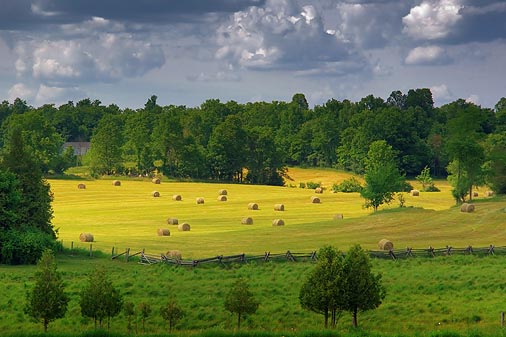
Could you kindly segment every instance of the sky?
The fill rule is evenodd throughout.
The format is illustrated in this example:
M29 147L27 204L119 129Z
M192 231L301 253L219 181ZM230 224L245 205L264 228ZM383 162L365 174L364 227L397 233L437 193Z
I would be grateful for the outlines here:
M258 101L290 101L294 93L303 93L311 106L323 104L330 99L357 101L370 94L387 99L391 92L399 90L406 94L409 89L430 88L437 107L461 98L491 109L506 92L506 1L488 0L180 0L0 0L0 99L12 102L18 97L35 107L52 103L58 105L87 98L132 109L143 107L150 96L157 95L159 105L198 106L208 99L232 100L242 103Z

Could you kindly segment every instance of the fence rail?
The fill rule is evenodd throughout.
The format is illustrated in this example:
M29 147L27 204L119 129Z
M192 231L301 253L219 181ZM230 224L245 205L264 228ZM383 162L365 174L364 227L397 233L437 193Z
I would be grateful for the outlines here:
M132 258L138 256L138 262L142 264L150 265L159 263L182 266L190 266L195 267L199 265L209 264L246 263L256 261L287 261L291 262L306 261L316 261L318 257L316 251L305 253L294 252L288 251L284 253L276 253L266 252L262 255L248 255L244 254L230 255L218 255L213 257L190 260L184 260L178 257L174 257L163 254L157 255L151 254L147 254L144 249L140 251L132 253L129 248L122 252L118 252L113 246L110 259L115 260L122 258L128 263ZM506 246L498 246L490 245L487 247L476 247L468 246L464 248L456 248L451 246L447 246L443 248L435 248L431 246L424 249L419 249L408 247L404 249L384 250L374 250L368 251L371 258L386 259L390 259L394 260L420 257L425 258L432 258L440 256L465 255L485 256L490 255L506 255ZM89 250L89 255L92 256L92 246L90 243ZM71 251L75 248L72 241L71 246Z

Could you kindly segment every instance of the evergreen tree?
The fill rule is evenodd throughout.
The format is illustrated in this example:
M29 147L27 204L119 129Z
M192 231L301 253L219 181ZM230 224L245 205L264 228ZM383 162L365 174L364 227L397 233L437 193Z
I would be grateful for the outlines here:
M331 325L334 329L337 320L340 315L340 308L342 301L342 278L343 258L342 253L329 246L320 249L318 256L318 264L308 276L300 289L299 298L300 303L303 308L315 312L324 316L324 327L328 328L329 315L331 319Z
M164 320L168 322L169 328L169 333L170 333L177 322L178 321L183 317L184 317L184 312L178 304L174 298L169 298L166 304L160 308L160 314Z
M249 286L245 279L240 278L232 286L225 299L224 305L226 310L237 314L237 329L240 329L241 318L246 315L255 313L259 306L259 302L255 299L253 293L249 290Z
M112 283L108 278L104 269L96 269L89 277L88 285L83 288L80 294L80 302L81 312L84 317L88 317L94 320L95 327L99 326L102 327L102 322L106 317L108 320L108 326L110 323L110 319L119 314L122 308L123 304L122 294L114 287Z
M358 326L357 316L359 312L374 309L380 305L385 296L385 290L381 282L381 274L374 275L371 270L371 265L369 257L366 253L359 245L355 245L347 252L342 269L342 276L343 280L341 289L343 293L341 308L352 314L352 323L354 327Z
M53 254L50 250L45 250L39 262L39 269L35 274L36 285L31 292L28 292L26 298L25 313L37 321L42 322L44 329L46 333L49 323L64 316L67 310L67 306L70 298L65 294L64 289L63 281L60 274L57 269Z

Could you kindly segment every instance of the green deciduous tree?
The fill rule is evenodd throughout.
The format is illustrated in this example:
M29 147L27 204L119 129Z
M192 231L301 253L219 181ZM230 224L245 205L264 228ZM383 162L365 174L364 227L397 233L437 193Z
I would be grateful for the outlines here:
M151 306L147 303L143 302L138 305L138 309L139 315L141 319L143 332L145 332L145 323L152 311Z
M107 318L108 320L108 326L110 323L110 319L120 313L123 305L123 301L121 293L116 289L108 278L104 269L97 269L90 274L87 285L82 290L80 294L80 302L81 312L84 317L92 318L96 328L98 323L99 327L102 327L102 321Z
M381 140L372 143L369 150L366 162L365 185L361 191L361 195L366 201L366 207L371 207L376 211L381 204L392 202L395 192L401 191L404 180L397 167L393 150L385 141Z
M67 310L69 298L64 291L64 285L60 274L57 270L56 263L53 254L50 250L46 250L39 261L39 268L35 275L35 286L32 291L28 292L26 298L25 313L37 321L42 323L46 333L49 323L64 316Z
M343 294L341 308L342 309L352 314L352 323L354 327L358 326L357 316L358 312L365 311L377 308L382 302L386 293L381 281L381 274L373 274L369 257L365 251L358 245L355 245L350 248L345 257L342 270L342 288L341 290Z
M174 298L169 298L167 302L164 306L160 307L160 314L163 319L168 323L169 327L169 333L171 332L175 325L180 319L184 317L184 312L180 306L179 306Z
M100 121L91 139L91 147L89 152L91 169L92 173L100 175L104 174L108 175L118 173L122 170L123 125L121 116L113 115L105 115Z
M232 286L232 287L226 296L224 304L226 310L232 313L237 314L237 329L240 329L241 319L243 317L246 315L255 313L259 306L259 302L255 298L253 294L249 289L249 285L245 279L239 278Z
M127 319L127 329L128 333L131 333L132 331L132 322L133 318L135 315L135 307L133 303L131 302L125 302L123 306L123 312Z
M486 182L495 193L500 194L506 194L506 131L499 134L492 134L488 136L484 146L485 147L486 159L485 169L486 175Z
M332 247L326 246L321 248L318 254L318 261L317 265L308 276L300 289L299 298L300 303L303 308L315 312L324 316L324 327L328 327L329 316L331 319L331 325L334 329L337 320L340 315L340 309L343 299L342 288L343 290L342 279L343 257L341 253Z

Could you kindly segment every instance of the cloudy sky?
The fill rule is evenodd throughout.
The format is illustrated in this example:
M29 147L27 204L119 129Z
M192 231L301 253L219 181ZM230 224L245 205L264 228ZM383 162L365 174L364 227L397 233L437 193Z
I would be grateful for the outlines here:
M406 92L412 88L431 88L437 106L463 97L485 107L493 107L506 92L506 1L489 0L172 0L0 0L0 99L12 101L18 96L35 106L50 103L60 104L85 98L132 108L142 107L151 95L158 95L158 104L196 106L210 98L240 102L281 100L289 101L294 93L303 92L311 105L325 103L329 98L357 100L370 94L386 99L394 89Z

